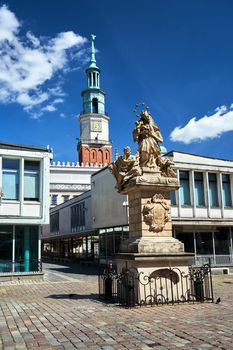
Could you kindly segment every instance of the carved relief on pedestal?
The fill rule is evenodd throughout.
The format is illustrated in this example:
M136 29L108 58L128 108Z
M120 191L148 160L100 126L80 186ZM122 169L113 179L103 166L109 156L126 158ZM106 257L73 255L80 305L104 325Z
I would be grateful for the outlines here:
M147 203L144 207L143 209L143 213L144 221L149 227L149 231L158 232L164 231L163 230L165 225L169 220L170 218L169 207L164 199L163 195L161 194L155 194Z

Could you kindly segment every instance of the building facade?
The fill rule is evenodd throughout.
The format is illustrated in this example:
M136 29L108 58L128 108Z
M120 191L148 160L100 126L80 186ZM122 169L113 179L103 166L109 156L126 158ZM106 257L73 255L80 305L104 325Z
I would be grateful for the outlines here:
M96 231L92 229L92 214L91 195L91 191L86 191L86 192L70 200L55 207L50 209L50 225L46 225L43 229L43 255L46 257L60 258L64 259L92 261L98 258L99 245L98 238L96 235Z
M38 148L34 147L1 142L0 145L0 274L22 274L40 271L41 253L41 230L42 226L49 223L49 166L52 155L50 151L46 148Z
M179 190L171 194L171 212L173 224L173 235L184 243L186 252L194 253L195 262L198 266L208 261L209 257L214 266L233 266L233 208L232 204L233 196L233 161L217 159L179 152L171 152L164 155L174 160L174 166L180 182ZM105 261L112 258L119 250L119 243L128 237L128 217L127 196L118 194L115 188L115 179L106 167L92 175L91 190L88 194L88 200L80 196L66 203L66 210L67 220L71 222L71 215L72 207L83 200L85 209L85 235L95 242L95 252L93 256L93 245L89 244L90 249L85 258L89 258L98 255L99 261ZM74 252L70 239L82 239L84 233L78 230L73 233L70 226L65 230L60 226L56 234L50 231L50 246L54 245L65 235L67 240L70 240L70 251ZM56 210L62 210L62 206L52 209L51 214ZM48 243L48 236L44 235L44 241Z
M165 155L173 159L178 176L180 180L180 190L173 193L171 199L174 236L184 242L186 251L193 252L195 255L196 263L200 264L206 262L209 257L214 265L227 265L233 263L232 248L233 206L233 161L206 157L179 152L172 152Z
M95 163L97 164L83 163L79 164L79 162L76 163L52 162L50 166L50 206L54 207L67 201L81 194L86 191L90 190L91 186L91 175L102 168L104 164Z

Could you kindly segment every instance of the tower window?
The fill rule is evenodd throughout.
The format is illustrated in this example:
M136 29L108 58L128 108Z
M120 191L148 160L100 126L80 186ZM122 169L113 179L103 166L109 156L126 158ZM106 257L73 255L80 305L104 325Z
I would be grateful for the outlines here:
M98 99L97 98L93 98L92 101L92 112L94 113L98 113Z
M92 85L91 82L91 73L89 73L89 84L87 85L91 86Z
M96 86L96 73L94 71L93 76L93 85Z

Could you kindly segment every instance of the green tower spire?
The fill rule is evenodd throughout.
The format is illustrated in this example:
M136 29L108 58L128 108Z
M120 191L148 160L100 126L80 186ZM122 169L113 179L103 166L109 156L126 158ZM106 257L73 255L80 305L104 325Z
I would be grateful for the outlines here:
M92 34L91 37L91 42L90 61L88 66L86 70L87 82L87 88L82 91L83 103L83 114L92 113L98 114L99 113L103 115L105 114L105 95L104 91L100 87L100 70L96 64L95 47L94 43L96 36Z
M91 45L91 51L90 64L88 68L99 68L96 65L95 50L94 42L96 37L96 36L92 34L91 37L92 40Z

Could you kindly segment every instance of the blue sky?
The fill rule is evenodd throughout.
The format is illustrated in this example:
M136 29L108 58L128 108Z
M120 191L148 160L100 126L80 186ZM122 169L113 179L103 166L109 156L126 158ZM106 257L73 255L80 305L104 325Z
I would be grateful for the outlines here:
M113 142L113 149L118 148L120 154L125 144L133 147L132 134L135 118L132 111L136 102L145 102L149 107L154 118L163 133L165 148L215 157L232 159L233 139L233 20L233 2L229 0L184 0L132 0L104 1L55 0L45 1L15 0L0 3L0 117L1 123L0 140L4 141L43 146L50 145L54 151L54 159L62 161L77 161L76 140L79 136L79 127L77 116L82 108L80 92L86 85L85 69L88 51L90 34L96 34L97 62L101 70L101 86L106 92L106 110L110 116L110 137Z

